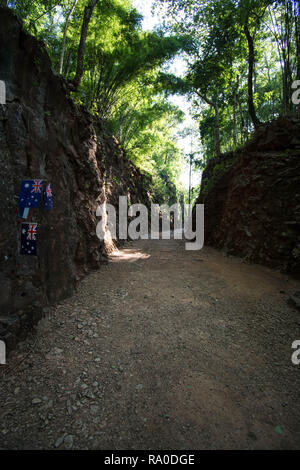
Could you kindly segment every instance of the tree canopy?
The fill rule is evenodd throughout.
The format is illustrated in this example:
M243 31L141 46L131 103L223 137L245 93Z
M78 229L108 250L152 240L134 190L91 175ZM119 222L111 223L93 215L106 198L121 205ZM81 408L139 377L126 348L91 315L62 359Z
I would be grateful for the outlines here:
M150 173L158 194L170 200L177 200L178 178L183 160L183 153L177 145L173 135L177 125L182 119L182 112L170 104L157 86L161 66L182 51L188 51L191 46L191 39L186 35L174 33L165 36L162 31L150 32L143 32L141 26L142 17L132 5L131 0L81 0L39 1L16 0L6 3L23 20L26 30L44 42L52 62L54 72L63 76L73 98L76 103L86 106L96 119L104 120L108 129L116 136L126 151L127 156L144 171Z
M169 94L184 94L192 102L194 118L198 124L203 153L200 165L205 165L208 159L242 145L253 131L263 123L284 115L299 115L299 107L292 98L296 79L300 80L300 11L299 0L154 0L155 10L164 12L164 24L161 30L146 32L141 28L142 16L134 7L131 0L16 0L12 1L0 0L22 19L27 30L45 43L52 61L53 70L64 77L75 102L85 105L96 119L103 119L109 129L119 140L127 152L128 157L144 171L151 173L159 191L163 196L177 198L174 189L178 182L184 156L176 141L175 131L184 114L167 100ZM185 75L179 77L162 67L178 54L185 58L187 69Z
M165 27L167 31L190 33L195 43L194 51L187 56L188 68L184 83L169 77L170 90L186 93L186 87L190 87L190 96L194 103L195 117L198 121L204 149L204 163L212 156L231 149L244 143L252 131L262 123L274 119L281 115L299 115L299 108L292 100L293 84L300 76L300 6L298 0L155 0L156 8L168 5L168 14L165 20Z

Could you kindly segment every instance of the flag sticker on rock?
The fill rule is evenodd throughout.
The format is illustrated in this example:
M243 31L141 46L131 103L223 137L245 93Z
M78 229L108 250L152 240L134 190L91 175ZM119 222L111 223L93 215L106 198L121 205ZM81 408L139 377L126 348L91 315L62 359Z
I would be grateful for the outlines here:
M46 210L51 210L53 207L53 196L51 187L50 183L49 183L44 190L44 206Z
M21 228L21 247L20 254L27 255L36 255L37 253L37 223L22 223Z
M40 203L43 185L43 181L39 179L33 180L22 180L19 198L19 208L38 208Z

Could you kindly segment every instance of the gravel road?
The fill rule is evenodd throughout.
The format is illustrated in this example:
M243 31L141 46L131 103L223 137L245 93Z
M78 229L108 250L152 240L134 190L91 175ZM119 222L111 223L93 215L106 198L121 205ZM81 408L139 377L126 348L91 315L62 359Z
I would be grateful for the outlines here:
M299 289L299 283L287 276L260 266L244 264L239 258L228 258L210 247L199 251L185 251L183 242L177 239L128 242L102 269L87 276L79 285L76 294L51 308L32 334L9 355L7 366L0 366L0 449L177 449L300 449L300 367L291 362L293 340L300 339L300 313L287 303L287 298Z

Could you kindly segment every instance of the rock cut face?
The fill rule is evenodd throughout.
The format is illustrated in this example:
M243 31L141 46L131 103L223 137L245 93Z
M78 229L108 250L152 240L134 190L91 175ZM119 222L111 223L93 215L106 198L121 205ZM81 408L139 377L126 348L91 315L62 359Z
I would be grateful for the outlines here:
M0 239L0 335L9 345L13 345L17 337L40 318L44 306L72 294L77 281L91 269L98 269L106 259L106 248L96 235L96 207L104 201L115 202L119 195L125 195L130 192L133 201L149 203L140 172L127 159L117 140L106 131L100 120L96 130L91 116L85 109L76 107L68 95L64 79L53 74L49 57L42 44L22 30L22 24L8 9L0 8L0 79L6 84L6 105L0 106L0 154L1 174L0 197L1 226ZM42 203L39 208L32 210L32 221L37 222L37 256L20 255L20 225L17 217L19 193L22 180L31 180L36 178L51 184L54 208L46 211Z
M245 147L235 154L229 153L211 161L203 173L201 192L197 202L205 203L205 243L221 248L229 254L241 256L250 261L270 266L300 278L300 121L293 118L281 118L276 121L263 125Z

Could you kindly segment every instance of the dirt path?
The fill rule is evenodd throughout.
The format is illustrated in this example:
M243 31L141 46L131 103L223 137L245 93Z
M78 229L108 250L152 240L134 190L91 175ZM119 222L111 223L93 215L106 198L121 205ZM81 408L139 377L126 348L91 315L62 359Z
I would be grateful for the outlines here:
M157 240L130 243L101 270L88 276L80 285L76 295L57 305L39 325L37 335L20 344L7 360L10 370L1 378L0 447L8 449L193 449L300 448L300 366L291 364L292 342L300 337L300 313L287 305L287 297L300 287L298 282L266 268L246 265L236 258L227 258L209 247L199 252L186 252L182 242Z

